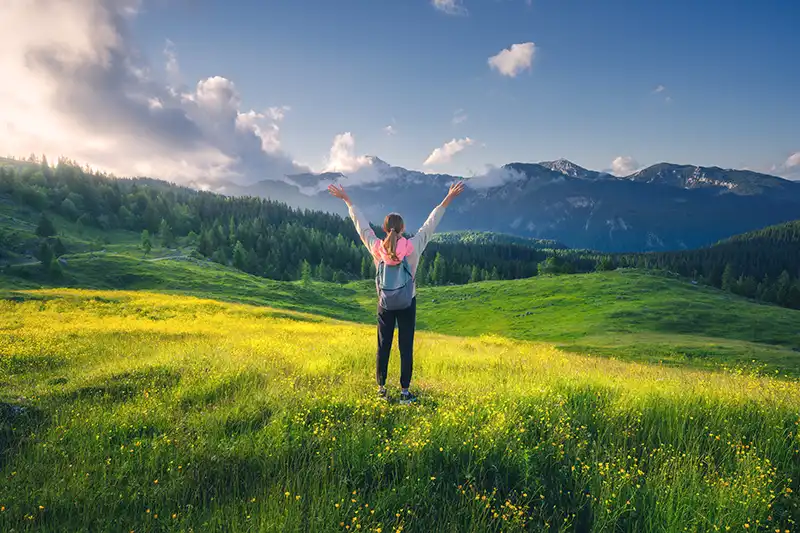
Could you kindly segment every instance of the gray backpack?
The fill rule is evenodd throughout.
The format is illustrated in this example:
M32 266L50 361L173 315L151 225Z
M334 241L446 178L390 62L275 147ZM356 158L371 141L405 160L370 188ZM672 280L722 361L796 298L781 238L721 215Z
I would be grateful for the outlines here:
M414 294L414 281L408 264L405 257L399 265L388 265L382 261L378 264L376 279L376 283L378 291L379 304L381 308L391 311L406 309L411 306Z

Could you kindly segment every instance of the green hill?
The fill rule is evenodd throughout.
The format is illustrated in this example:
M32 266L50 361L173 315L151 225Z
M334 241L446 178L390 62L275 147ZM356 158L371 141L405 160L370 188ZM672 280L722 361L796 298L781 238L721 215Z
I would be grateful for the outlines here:
M420 287L419 328L458 336L498 335L516 340L553 342L564 349L607 357L695 367L746 366L753 368L763 365L772 372L800 374L800 311L761 304L719 290L644 271L622 270L579 275L539 276L530 279L443 287ZM252 276L212 262L183 256L145 259L125 253L86 253L64 257L62 286L111 290L155 290L315 313L355 322L372 323L374 315L374 286L371 280L343 285L315 282L310 290L295 282L280 282ZM8 288L50 286L54 284L34 265L13 268L0 281Z

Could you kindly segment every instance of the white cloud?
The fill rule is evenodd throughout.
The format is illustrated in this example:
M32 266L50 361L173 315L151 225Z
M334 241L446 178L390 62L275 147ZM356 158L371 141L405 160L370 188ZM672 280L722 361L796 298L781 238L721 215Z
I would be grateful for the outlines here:
M265 113L267 117L273 120L278 121L282 121L285 117L286 113L290 112L292 107L284 105L284 106L275 107L271 107L267 109Z
M796 167L800 166L800 152L797 152L789 156L784 165L785 167L790 168Z
M240 105L241 99L232 81L226 78L219 76L214 76L198 82L196 90L191 99L200 106L211 112L223 114L236 113Z
M484 189L497 187L509 182L520 180L525 178L525 174L508 167L497 167L489 166L486 172L482 175L471 178L465 181L466 185L474 189Z
M454 113L452 121L453 125L457 125L462 123L466 121L468 119L468 115L465 113L463 109L457 109Z
M169 38L166 42L165 47L163 52L167 61L165 67L168 82L174 86L179 86L181 83L181 75L174 43Z
M664 103L668 104L672 103L673 99L671 95L667 94L667 89L663 84L659 84L652 90L651 94L663 95L664 99Z
M241 131L250 131L261 140L261 147L264 152L272 154L280 152L281 145L279 136L280 130L278 123L283 117L276 119L270 116L269 110L265 113L258 113L253 110L244 113L238 112L236 118L235 124L237 129Z
M277 125L286 111L281 107L259 113L240 109L241 99L233 81L216 75L199 81L192 89L180 83L180 70L174 44L168 41L164 50L166 81L157 77L131 44L129 23L139 12L140 0L83 0L67 2L60 0L3 1L0 22L0 70L15 83L0 84L0 145L10 154L44 153L51 157L65 156L118 175L147 175L182 182L225 178L252 181L303 171L280 148Z
M388 125L382 129L384 131L386 135L391 136L395 135L396 134L396 130L392 125Z
M533 42L513 44L510 48L501 51L487 60L491 68L495 69L504 76L515 77L524 70L529 70L534 57L536 48Z
M631 174L640 168L639 163L633 158L629 156L618 156L611 162L611 170L614 175L621 176L626 176Z
M462 5L461 0L432 0L432 5L438 10L450 15L466 15L468 10Z
M352 173L364 167L371 165L372 159L368 156L355 156L355 139L351 132L346 132L335 136L326 165L322 172L340 172L344 174Z
M468 146L472 145L474 141L468 137L458 140L454 139L446 143L441 147L434 149L422 165L429 166L451 162L453 156L462 151Z

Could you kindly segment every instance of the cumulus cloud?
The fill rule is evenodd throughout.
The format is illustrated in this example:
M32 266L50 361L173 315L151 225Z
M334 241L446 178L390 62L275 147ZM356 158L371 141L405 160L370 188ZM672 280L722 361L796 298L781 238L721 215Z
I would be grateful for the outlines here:
M632 157L628 156L618 156L611 162L611 172L617 176L627 176L638 170L640 167L639 163Z
M774 175L780 176L787 179L800 181L800 151L792 154L781 164L774 164L769 168L768 172Z
M461 0L432 0L432 5L438 10L447 14L452 15L466 15L467 11L461 2Z
M278 133L286 108L257 111L240 109L241 98L232 80L212 75L190 88L182 86L176 46L168 41L164 50L165 74L158 76L132 45L129 30L130 19L138 15L139 0L30 0L4 2L0 19L0 69L12 83L0 84L0 144L10 154L43 153L51 157L66 156L119 175L146 175L178 181L228 179L246 181L273 178L304 170L280 149Z
M392 125L388 125L382 129L384 131L386 135L391 136L395 135L396 134L396 130Z
M468 119L468 115L465 113L463 109L457 109L454 113L452 121L453 125L457 125L462 123L466 121Z
M488 64L502 75L510 77L515 77L524 70L529 70L534 57L536 48L533 42L513 44L510 48L502 50L502 51L488 59Z
M652 92L655 94L661 93L665 91L666 89L664 85L659 84Z
M486 189L500 186L510 182L521 180L525 178L525 174L508 167L496 167L490 166L484 174L467 179L465 182L468 186L474 189Z
M335 136L329 155L328 159L323 172L339 172L345 174L351 173L363 168L371 165L372 159L368 156L363 155L359 156L355 156L355 139L351 132L346 132Z
M268 154L280 154L281 150L280 137L279 138L280 130L279 122L283 120L286 107L278 108L273 107L268 109L263 113L259 113L255 111L251 110L245 113L237 112L235 125L238 130L247 132L251 132L261 140L261 146L263 151Z
M441 147L434 149L422 165L429 166L447 163L451 161L454 155L462 151L467 147L475 143L474 141L468 137L461 139L454 139L446 143Z

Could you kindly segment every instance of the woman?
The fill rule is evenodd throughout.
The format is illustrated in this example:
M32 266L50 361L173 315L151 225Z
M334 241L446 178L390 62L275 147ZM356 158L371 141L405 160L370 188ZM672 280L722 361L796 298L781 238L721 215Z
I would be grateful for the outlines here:
M363 215L353 204L342 186L329 186L328 190L334 196L341 199L347 204L350 216L362 241L372 256L377 269L376 286L379 298L378 309L378 345L376 361L376 375L380 399L389 399L385 386L390 352L396 323L398 327L398 339L401 361L401 388L400 403L405 405L417 399L409 390L413 367L413 343L416 320L416 297L415 274L422 254L449 204L465 189L462 181L451 186L446 197L431 213L421 228L410 240L402 236L405 228L403 218L395 213L388 214L384 221L383 228L387 235L382 241L378 239ZM411 290L406 298L403 293L406 285L401 282L389 287L393 281L402 280L404 274L408 276Z

